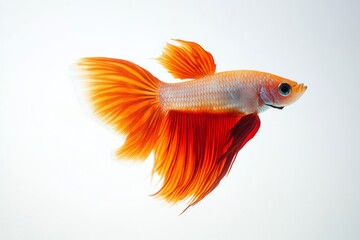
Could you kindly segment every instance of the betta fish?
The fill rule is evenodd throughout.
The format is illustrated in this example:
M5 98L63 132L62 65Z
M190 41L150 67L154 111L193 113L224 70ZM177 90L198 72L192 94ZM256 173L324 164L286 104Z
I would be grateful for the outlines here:
M189 201L187 208L196 204L217 187L222 179L229 173L238 153L248 141L252 139L260 127L259 113L271 108L281 109L299 99L307 88L306 86L282 77L264 72L249 70L243 70L216 72L216 66L212 55L196 43L182 40L174 40L176 44L167 44L158 60L174 78L185 80L172 83L161 81L143 68L127 60L101 57L91 57L80 59L77 65L81 73L80 81L85 86L84 90L95 114L119 133L126 136L125 142L116 152L117 158L143 161L153 152L154 156L153 173L159 175L162 181L162 186L154 195L170 203L175 203L185 200Z

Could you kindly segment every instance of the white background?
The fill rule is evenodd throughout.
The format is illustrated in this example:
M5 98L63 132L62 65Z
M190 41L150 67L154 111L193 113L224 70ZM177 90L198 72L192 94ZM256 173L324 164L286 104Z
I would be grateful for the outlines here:
M0 239L254 239L360 239L360 154L359 137L360 109L359 104L360 74L360 4L357 0L333 1L318 0L292 1L105 1L72 1L0 0ZM178 38L197 42L214 55L218 70L250 69L266 71L307 84L309 89L300 100L282 111L273 109L261 115L262 125L256 137L240 152L231 172L214 192L182 216L178 216L185 205L169 206L160 200L147 196L154 191L155 182L151 183L151 159L143 164L128 164L115 160L114 152L124 140L85 113L76 96L70 76L70 65L79 58L87 56L103 56L127 59L137 63L165 81L172 80L171 76L151 58L158 57L164 44L172 38Z

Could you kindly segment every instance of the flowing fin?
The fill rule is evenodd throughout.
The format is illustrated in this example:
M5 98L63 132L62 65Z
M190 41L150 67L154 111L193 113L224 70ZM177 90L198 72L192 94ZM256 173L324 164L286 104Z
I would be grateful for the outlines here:
M198 78L215 73L216 67L214 60L211 54L203 49L200 45L194 42L190 42L182 40L174 40L179 44L178 46L167 43L166 47L165 47L161 56L157 59L175 78L184 79L194 79Z
M160 190L153 195L161 198L171 203L175 203L189 198L189 207L197 203L213 190L214 190L224 176L229 172L234 161L237 153L256 133L260 125L260 121L256 113L244 116L224 114L201 114L170 111L165 119L164 124L155 147L155 159L153 172L159 174L163 180L163 184Z
M99 57L84 58L79 61L77 65L82 73L81 79L84 83L86 88L85 90L91 104L96 115L118 131L119 133L127 135L125 143L117 152L117 157L121 159L125 158L137 160L145 160L151 152L158 137L159 130L163 120L164 114L160 108L158 96L158 88L160 81L149 73L148 71L133 63L125 60Z

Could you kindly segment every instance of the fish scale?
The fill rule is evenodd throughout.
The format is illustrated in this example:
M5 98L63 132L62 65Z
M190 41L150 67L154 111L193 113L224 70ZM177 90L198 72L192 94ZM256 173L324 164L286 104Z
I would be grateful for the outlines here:
M216 113L223 112L246 113L256 112L261 109L262 109L264 104L252 99L256 99L256 92L259 92L259 88L263 82L267 81L269 74L257 71L243 70L227 72L222 72L200 78L195 80L177 83L162 83L159 89L159 94L160 102L164 109L165 110L190 111Z

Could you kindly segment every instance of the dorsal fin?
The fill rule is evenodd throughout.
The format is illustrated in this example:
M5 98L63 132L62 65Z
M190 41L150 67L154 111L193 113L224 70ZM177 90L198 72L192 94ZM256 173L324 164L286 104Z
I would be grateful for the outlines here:
M203 49L200 45L194 42L190 42L182 40L175 39L173 40L179 44L177 45L173 45L169 43L166 45L161 56L157 59L175 78L184 79L194 79L198 78L215 73L216 65L213 58L211 54Z

